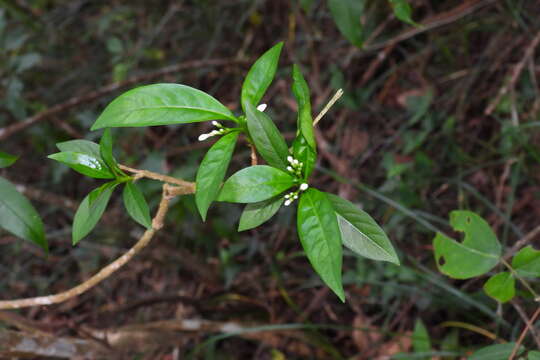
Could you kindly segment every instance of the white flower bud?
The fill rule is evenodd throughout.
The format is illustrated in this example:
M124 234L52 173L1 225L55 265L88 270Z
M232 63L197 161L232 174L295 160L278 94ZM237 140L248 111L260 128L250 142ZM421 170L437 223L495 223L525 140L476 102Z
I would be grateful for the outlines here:
M306 183L302 183L299 188L302 191L304 191L308 189L309 185Z
M208 134L201 134L200 136L199 134L198 141L202 141L206 140L209 136Z
M217 126L215 127L220 127L221 124L220 123L216 121L212 121L212 125Z
M262 112L267 108L267 104L261 104L257 106L257 110Z
M293 158L292 156L288 156L287 159L288 162L291 163L292 163L294 159Z
M296 193L294 196L295 201L297 198L298 200L298 196Z
M290 195L291 194L287 194L283 197L286 199L289 199Z
M285 206L289 206L292 202L292 200L286 200L284 204Z
M294 165L298 165L299 163L300 162L296 159L293 159L293 163Z
M286 168L289 172L293 172L294 171L292 167L291 166L287 166L287 168Z

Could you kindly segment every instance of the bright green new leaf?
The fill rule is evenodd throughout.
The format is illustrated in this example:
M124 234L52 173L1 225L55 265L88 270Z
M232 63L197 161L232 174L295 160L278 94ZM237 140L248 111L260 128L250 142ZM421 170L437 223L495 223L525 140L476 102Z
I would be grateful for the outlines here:
M102 157L96 158L86 154L68 151L48 155L48 158L58 161L67 165L74 170L82 174L93 178L104 179L113 179L115 176L101 158Z
M32 242L44 249L46 251L48 251L48 245L44 233L44 229L42 221L36 210L26 198L18 192L15 186L5 179L0 176L0 227L13 234L13 235Z
M302 194L298 205L297 224L298 231L301 243L308 258L313 267L322 279L344 303L345 297L343 288L341 275L342 265L342 247L339 227L336 214L329 199L325 194L313 188L309 188Z
M293 142L292 147L293 153L293 157L303 164L303 177L306 182L314 169L317 158L317 153L313 148L309 146L306 140L302 134L298 134Z
M83 140L77 139L79 140L71 140L55 144L59 150L63 152L73 152L85 154L97 159L101 159L100 148L99 144L88 140Z
M216 198L218 194L230 162L239 133L237 132L231 132L220 139L210 148L204 157L197 172L196 179L196 185L195 200L200 214L204 221L209 207Z
M414 330L412 339L413 347L415 353L427 353L432 351L431 343L429 335L427 330L425 326L419 318L416 322ZM430 357L418 358L428 360L430 359Z
M106 127L134 127L164 125L181 124L221 119L237 121L233 114L226 107L213 97L199 90L185 85L164 83L142 86L125 92L110 103L92 126L91 131Z
M242 169L231 176L224 184L218 196L218 201L232 202L237 203L254 203L266 200L279 194L293 186L294 182L294 178L289 174L283 171L273 167L265 165L257 165Z
M512 266L517 272L520 276L527 277L540 277L540 251L536 250L530 246L528 246L523 248L515 254L512 260Z
M313 128L313 120L311 110L310 92L308 85L299 69L297 65L293 65L293 71L292 75L293 79L292 89L298 105L298 114L297 127L300 133L305 139L310 147L315 150L316 149L316 145Z
M400 20L411 25L418 25L412 20L411 16L412 14L412 10L410 5L407 0L389 0L391 5L392 5L393 11L395 16Z
M90 232L95 226L103 214L114 189L119 184L115 181L104 184L100 187L93 190L84 198L75 214L72 229L72 241L73 245L77 244L80 240L90 233Z
M125 184L123 191L123 201L126 209L131 218L149 230L152 226L149 207L145 199L143 194L136 184L130 181Z
M508 272L502 272L497 274L490 277L488 281L484 285L484 290L489 296L502 303L509 301L514 297L515 293L515 278Z
M325 193L331 203L334 210L337 214L338 222L341 233L341 238L344 245L356 254L373 260L388 261L393 263L399 265L399 259L391 243L383 229L375 222L371 216L350 202L338 196L329 193Z
M251 103L247 103L246 107L247 125L251 139L252 139L257 150L263 159L270 165L274 167L286 170L288 163L286 159L289 154L287 145L282 135L272 120L265 114L254 107Z
M484 274L489 271L498 264L501 253L501 246L492 230L487 222L478 215L469 211L452 211L450 215L450 223L454 230L466 233L463 242L456 241L438 232L433 243L435 255L435 260L440 271L449 276L458 279L466 279L478 276Z
M251 104L257 106L264 95L267 89L273 80L275 75L283 43L280 42L265 52L251 67L243 83L241 93L241 104L245 113L246 111L246 105Z
M335 23L339 30L345 37L348 40L354 45L358 47L362 46L364 39L364 33L360 19L364 12L366 0L328 0L328 5Z
M238 231L242 231L254 228L262 224L271 218L279 209L284 201L284 196L278 196L266 200L261 202L247 204L241 216L239 223Z
M11 166L18 158L18 156L16 156L2 152L0 150L0 168L3 168Z
M106 128L103 134L99 145L101 157L107 165L116 176L120 176L125 175L119 167L118 164L113 155L113 143L111 131L109 128Z
M513 351L516 344L514 341L510 343L498 344L488 346L478 350L471 355L467 360L508 360ZM519 352L518 350L518 354L523 351L521 346Z

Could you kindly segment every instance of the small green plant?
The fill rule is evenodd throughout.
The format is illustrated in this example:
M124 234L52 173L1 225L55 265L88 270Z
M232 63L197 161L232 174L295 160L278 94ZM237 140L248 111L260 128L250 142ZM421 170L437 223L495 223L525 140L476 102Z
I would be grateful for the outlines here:
M215 201L247 204L239 222L238 231L251 229L265 223L283 206L297 205L297 227L300 241L311 264L321 278L341 300L346 300L342 284L342 245L360 256L399 264L399 260L388 237L372 218L349 201L317 189L309 183L318 158L309 88L297 65L292 68L292 90L298 104L297 131L292 144L288 144L270 117L264 111L267 105L259 103L274 78L283 43L279 43L270 49L253 64L243 83L240 99L243 115L236 115L210 95L188 86L177 84L155 84L139 87L126 92L112 101L92 126L92 130L106 128L99 144L86 140L74 140L56 144L60 151L48 157L63 163L84 175L109 181L90 192L81 203L75 215L72 230L72 240L75 245L91 232L104 212L108 202L117 186L123 186L123 200L128 214L137 222L151 231L158 229L162 225L152 222L149 207L135 181L144 176L179 186L175 189L166 191L166 196L194 193L197 207L202 219L206 220L210 206ZM195 184L142 170L132 169L118 163L113 155L113 141L109 127L137 127L193 123L211 120L216 129L199 137L200 142L212 137L221 137L210 148L204 157L197 172ZM252 150L252 164L225 179L239 135L244 135ZM258 155L264 159L267 165L258 165ZM25 237L37 243L35 238ZM229 122L224 125L217 120Z

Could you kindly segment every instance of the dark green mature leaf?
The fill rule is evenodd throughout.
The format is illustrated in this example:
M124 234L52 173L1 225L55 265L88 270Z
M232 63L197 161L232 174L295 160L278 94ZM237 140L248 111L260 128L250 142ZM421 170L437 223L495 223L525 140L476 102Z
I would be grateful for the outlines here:
M72 241L73 245L77 244L80 240L90 233L101 217L106 207L114 189L118 184L118 182L114 181L105 184L100 187L93 190L84 198L75 214L72 229Z
M304 164L303 167L303 176L306 181L314 170L315 165L317 158L317 154L315 150L307 144L307 142L303 136L300 133L294 140L292 145L293 153L293 157Z
M123 201L127 211L131 218L149 230L152 226L152 224L149 207L145 199L143 194L136 184L130 181L125 184L123 191Z
M416 24L412 19L411 17L412 11L410 4L405 0L389 0L392 6L394 14L398 19L402 21L411 25L416 25Z
M283 43L280 42L265 52L251 67L243 83L241 93L241 105L246 113L246 104L251 104L257 106L274 78L276 71Z
M512 343L497 344L485 347L474 352L467 360L507 360L511 355L516 344L515 342L510 342ZM518 355L522 350L523 352L523 347L520 347L520 351L518 351Z
M502 303L509 301L514 297L515 293L515 278L508 272L502 272L492 276L484 285L484 290L489 296Z
M238 231L242 231L254 228L264 223L272 217L279 209L284 201L284 196L278 196L266 200L261 202L247 204L241 216L239 223Z
M286 159L289 153L287 145L283 137L271 119L265 114L254 107L251 103L246 103L247 128L257 150L264 160L270 165L279 169L286 170L288 164Z
M517 272L520 276L527 277L540 277L540 251L536 250L530 246L528 246L523 248L515 254L512 260L512 266Z
M383 229L375 222L371 216L350 202L338 196L328 193L326 195L330 201L333 208L337 214L343 244L352 251L357 254L375 260L389 261L393 263L399 265L399 259L391 243Z
M48 158L58 161L67 165L74 170L82 174L93 178L106 179L112 179L116 177L110 170L108 166L100 159L102 157L96 158L86 154L68 151L66 152L61 152L49 155Z
M293 71L292 75L293 79L292 89L298 105L298 114L297 127L300 133L305 139L310 147L315 150L316 149L316 145L313 128L313 120L311 112L311 108L310 93L308 85L299 69L297 65L293 65Z
M101 159L102 160L100 152L100 147L97 143L87 140L82 140L72 140L64 142L58 143L56 145L59 150L63 152L73 152L85 154L97 159Z
M342 261L342 248L340 232L336 214L328 197L323 193L313 188L310 188L301 195L298 207L297 222L298 232L302 245L309 260L315 270L321 278L344 303L345 297L341 279Z
M294 178L290 174L270 166L264 165L257 165L242 169L231 176L224 184L218 196L218 201L222 201L240 203L254 203L266 200L274 196L279 194L293 186L294 182Z
M196 176L196 187L195 200L203 221L206 219L207 212L210 205L217 197L231 159L239 133L237 132L231 132L220 139L209 149L202 161Z
M328 5L335 23L341 33L354 45L358 47L362 46L364 39L364 33L360 19L364 12L366 0L328 0Z
M118 97L109 104L93 125L91 131L106 127L134 127L179 124L221 119L237 121L233 114L215 98L199 90L184 85L163 83L139 87L126 92Z
M44 233L44 229L42 221L36 210L26 198L18 192L15 186L5 179L0 176L0 227L16 236L34 243L48 252L48 245Z
M492 230L487 222L478 215L469 211L452 211L450 215L450 223L454 230L464 232L466 236L462 242L456 241L440 233L437 234L433 242L435 253L435 259L438 267L441 272L451 277L458 279L466 279L478 276L486 273L498 264L501 253L501 246Z
M2 152L0 150L0 168L3 168L11 166L18 158L18 156L16 156Z
M109 168L116 176L120 176L125 175L119 167L118 164L113 155L113 143L111 131L109 128L106 128L103 134L99 145L101 157L106 164Z

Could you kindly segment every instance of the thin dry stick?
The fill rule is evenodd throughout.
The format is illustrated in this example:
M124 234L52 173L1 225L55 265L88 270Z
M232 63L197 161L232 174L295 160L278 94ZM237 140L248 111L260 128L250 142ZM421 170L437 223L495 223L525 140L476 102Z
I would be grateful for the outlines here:
M525 326L525 327L519 337L508 360L513 360L517 353L525 337L528 332L532 327L534 323L540 314L540 308L539 306L529 321L528 320Z
M315 119L313 123L314 127L316 125L335 103L343 94L343 90L339 89L336 93L330 100Z
M525 323L526 323L530 322L525 312L521 307L516 301L511 302L515 309L518 313ZM540 349L540 338L535 328L531 326L530 330L534 340L536 343L538 349Z
M255 147L251 144L248 144L251 150L251 165L254 166L258 164L258 160L256 151Z
M156 173L146 170L142 170L136 169L120 164L118 165L121 169L135 174L135 179L146 178L162 181L162 182L177 185L183 188L190 189L194 194L195 190L195 185L194 183L179 179L169 176Z
M540 234L540 225L538 225L538 226L528 233L514 244L510 250L504 255L503 259L507 261L517 252L525 245L527 244L538 235Z

